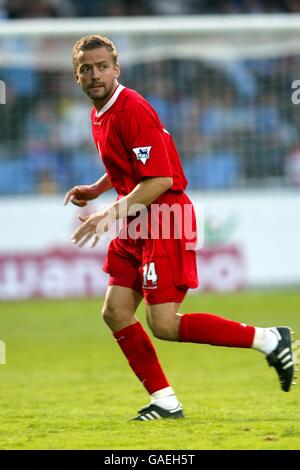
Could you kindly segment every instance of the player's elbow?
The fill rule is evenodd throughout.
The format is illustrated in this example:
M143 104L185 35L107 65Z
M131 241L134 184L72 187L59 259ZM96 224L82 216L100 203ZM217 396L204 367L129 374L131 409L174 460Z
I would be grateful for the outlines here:
M158 189L159 195L161 195L168 191L173 185L173 178L171 177L162 177L160 178L159 179L159 186L157 187Z
M162 182L165 190L166 191L172 187L173 185L173 178L171 177L165 177Z

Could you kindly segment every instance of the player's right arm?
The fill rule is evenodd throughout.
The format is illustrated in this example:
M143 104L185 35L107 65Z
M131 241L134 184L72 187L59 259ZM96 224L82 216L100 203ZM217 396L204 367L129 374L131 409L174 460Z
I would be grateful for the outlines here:
M110 179L106 173L98 180L98 181L91 185L76 186L69 190L66 194L64 200L64 206L70 201L75 205L82 207L86 206L87 202L91 200L95 199L105 192L112 188L112 185Z

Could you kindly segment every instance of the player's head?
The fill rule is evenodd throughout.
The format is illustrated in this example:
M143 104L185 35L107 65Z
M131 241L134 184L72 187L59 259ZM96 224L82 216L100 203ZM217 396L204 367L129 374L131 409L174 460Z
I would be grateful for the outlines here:
M89 35L82 38L73 45L73 60L74 74L77 82L88 96L97 104L103 105L110 96L117 84L117 80L120 74L120 68L118 62L118 53L112 41L105 37L98 35Z

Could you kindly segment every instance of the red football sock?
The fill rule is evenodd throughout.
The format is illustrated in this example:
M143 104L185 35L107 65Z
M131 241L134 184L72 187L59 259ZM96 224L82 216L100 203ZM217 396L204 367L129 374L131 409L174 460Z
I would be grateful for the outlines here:
M181 318L179 330L179 341L185 342L202 343L221 346L246 348L250 348L252 345L255 329L254 327L223 318L212 314L204 313L197 313L193 314L184 314Z
M169 386L169 384L159 362L153 345L150 338L145 331L140 323L137 322L113 334L118 342L132 369L144 386L148 392L150 394Z

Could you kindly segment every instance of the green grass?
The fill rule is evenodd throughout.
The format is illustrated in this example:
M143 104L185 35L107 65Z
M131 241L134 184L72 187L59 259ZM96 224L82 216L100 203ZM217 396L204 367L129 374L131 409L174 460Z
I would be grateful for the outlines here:
M300 449L300 409L299 390L296 386L290 393L281 392L275 370L268 368L263 356L257 351L214 347L203 345L170 343L154 340L162 363L170 380L185 408L186 419L177 421L128 422L138 409L148 402L147 394L131 372L111 334L100 318L101 300L39 301L0 304L0 339L6 342L8 364L0 366L0 449L253 449ZM290 324L300 339L300 294L275 292L263 293L252 292L229 295L212 295L190 296L185 302L181 310L186 312L207 311L259 326ZM144 313L142 308L139 315L144 322Z

